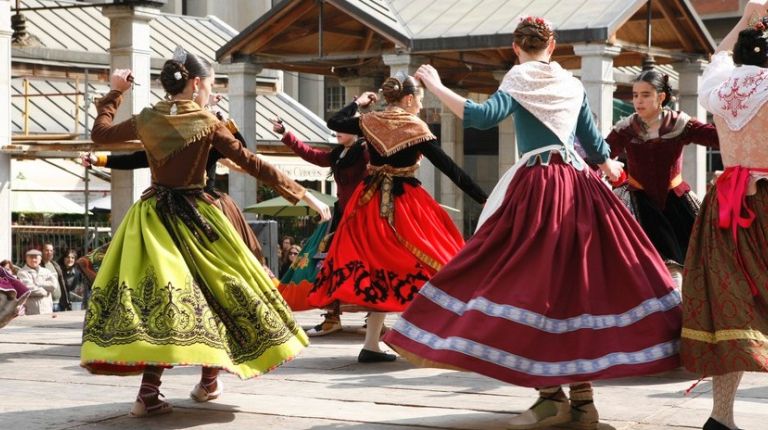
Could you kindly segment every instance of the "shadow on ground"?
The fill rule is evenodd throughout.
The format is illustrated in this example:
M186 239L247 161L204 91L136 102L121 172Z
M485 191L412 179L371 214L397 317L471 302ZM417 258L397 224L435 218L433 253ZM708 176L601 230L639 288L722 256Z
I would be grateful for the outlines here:
M225 424L234 421L237 408L225 405L217 404L215 410L192 407L186 407L184 402L175 406L174 410L171 414L146 418L134 418L129 416L128 412L133 405L128 402L96 404L75 407L61 408L50 407L40 411L30 410L0 413L0 423L24 423L22 428L29 429L100 429L132 429L165 430L187 429L215 424Z

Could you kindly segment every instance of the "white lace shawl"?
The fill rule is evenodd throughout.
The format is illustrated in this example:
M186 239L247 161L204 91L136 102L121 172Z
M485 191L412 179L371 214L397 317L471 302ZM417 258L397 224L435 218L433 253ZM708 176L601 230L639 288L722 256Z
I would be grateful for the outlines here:
M499 90L507 93L511 96L555 134L562 143L567 144L576 126L580 109L585 95L582 83L569 72L561 67L558 63L554 62L548 64L534 61L530 61L514 67L507 73L501 83Z
M740 130L753 118L768 99L768 69L760 67L745 65L736 67L733 61L731 53L722 51L712 57L711 62L704 71L699 89L699 103L707 110L715 115L722 117L729 129L736 131Z

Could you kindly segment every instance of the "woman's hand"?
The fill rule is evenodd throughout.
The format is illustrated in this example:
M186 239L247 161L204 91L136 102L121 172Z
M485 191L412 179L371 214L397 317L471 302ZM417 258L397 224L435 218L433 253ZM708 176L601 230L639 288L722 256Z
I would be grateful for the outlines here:
M322 223L331 219L331 212L329 206L318 199L312 194L307 191L302 199L311 208L318 212Z
M378 97L376 93L368 91L357 97L354 101L360 108L365 108L369 107L372 103L376 103L378 101Z
M766 4L768 0L750 0L746 5L743 14L743 19L750 20L754 18L760 18L768 14L768 8Z
M81 165L87 168L90 168L94 166L97 161L97 157L91 153L89 152L81 152L79 156Z
M611 182L617 182L620 178L622 174L623 170L623 163L612 159L608 158L605 162L599 165L601 170Z
M282 121L278 118L268 120L272 123L273 127L273 132L278 133L276 134L283 135L286 131L285 126L284 126Z
M207 105L207 106L212 107L216 107L221 100L222 99L222 95L220 94L216 94L212 93L209 95L209 99Z
M436 69L432 66L428 64L423 64L425 65L420 66L414 75L414 77L418 79L431 91L435 88L442 86L441 79Z
M131 88L132 85L131 80L133 79L131 69L116 69L113 73L110 79L110 86L112 90L120 91L121 93Z

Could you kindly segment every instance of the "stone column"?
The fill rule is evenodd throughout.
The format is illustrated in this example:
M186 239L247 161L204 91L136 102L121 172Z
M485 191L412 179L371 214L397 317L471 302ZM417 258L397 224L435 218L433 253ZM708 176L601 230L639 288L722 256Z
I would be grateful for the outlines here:
M440 116L441 126L441 146L444 152L450 157L459 165L463 166L464 132L462 121L443 105ZM446 175L440 175L440 191L437 199L439 203L458 209L461 212L447 211L460 231L463 231L464 225L464 194Z
M387 54L382 56L383 61L390 69L390 77L401 71L409 75L413 75L420 65L427 61L420 57L407 54ZM435 168L431 162L424 157L420 163L420 167L417 176L425 190L437 198L437 185Z
M298 80L298 101L320 118L324 118L325 114L324 85L324 77L320 75L301 73Z
M0 4L0 147L11 144L11 67L11 37L13 32L10 26L11 18L10 1L2 0ZM12 250L11 211L11 156L0 152L0 259L13 258Z
M228 83L228 93L230 105L230 116L237 124L241 133L246 140L249 150L256 153L256 82L257 76L262 70L261 66L248 62L239 62L222 66L223 72L229 76ZM252 175L230 171L229 178L229 194L237 203L243 209L257 202L257 181ZM255 215L245 211L245 219L255 219Z
M299 96L299 73L292 71L281 71L277 73L282 76L282 91L289 96L294 99L298 100Z
M375 79L371 77L348 77L339 79L340 84L345 88L345 99L343 103L345 105L353 101L354 97L358 96L366 91L378 92L378 88L375 85ZM322 118L325 115L321 115Z
M158 15L158 9L151 7L137 7L125 5L115 5L102 7L102 14L110 20L110 61L111 69L131 69L136 81L141 84L124 94L123 102L115 117L115 123L126 120L146 107L150 106L150 61L151 57L150 40L150 21ZM111 180L111 219L113 232L117 229L131 205L140 198L141 194L151 183L149 168L130 171L113 170Z
M707 121L707 112L698 102L698 88L703 71L707 63L703 59L693 62L677 63L672 66L679 72L679 108L691 116L703 122ZM706 191L707 179L707 148L701 145L691 144L685 147L683 153L683 179L689 183L692 189L699 197L703 197Z
M581 57L581 79L584 85L591 109L598 119L598 126L603 136L607 136L613 125L612 119L613 113L613 95L616 87L613 75L613 59L621 53L621 46L601 44L574 44L574 53Z
M519 151L517 146L515 125L513 116L511 115L498 124L499 139L498 144L498 177L501 178L512 165L519 159ZM506 74L506 71L493 72L494 78L500 82Z

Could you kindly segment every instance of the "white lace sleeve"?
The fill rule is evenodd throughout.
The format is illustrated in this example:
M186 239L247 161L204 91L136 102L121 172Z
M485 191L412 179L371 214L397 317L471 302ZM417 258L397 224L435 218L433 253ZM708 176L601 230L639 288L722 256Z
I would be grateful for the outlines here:
M726 51L722 51L712 56L710 64L704 70L701 82L698 89L698 101L706 110L712 112L711 103L713 95L716 98L716 90L728 79L735 68L731 52Z

